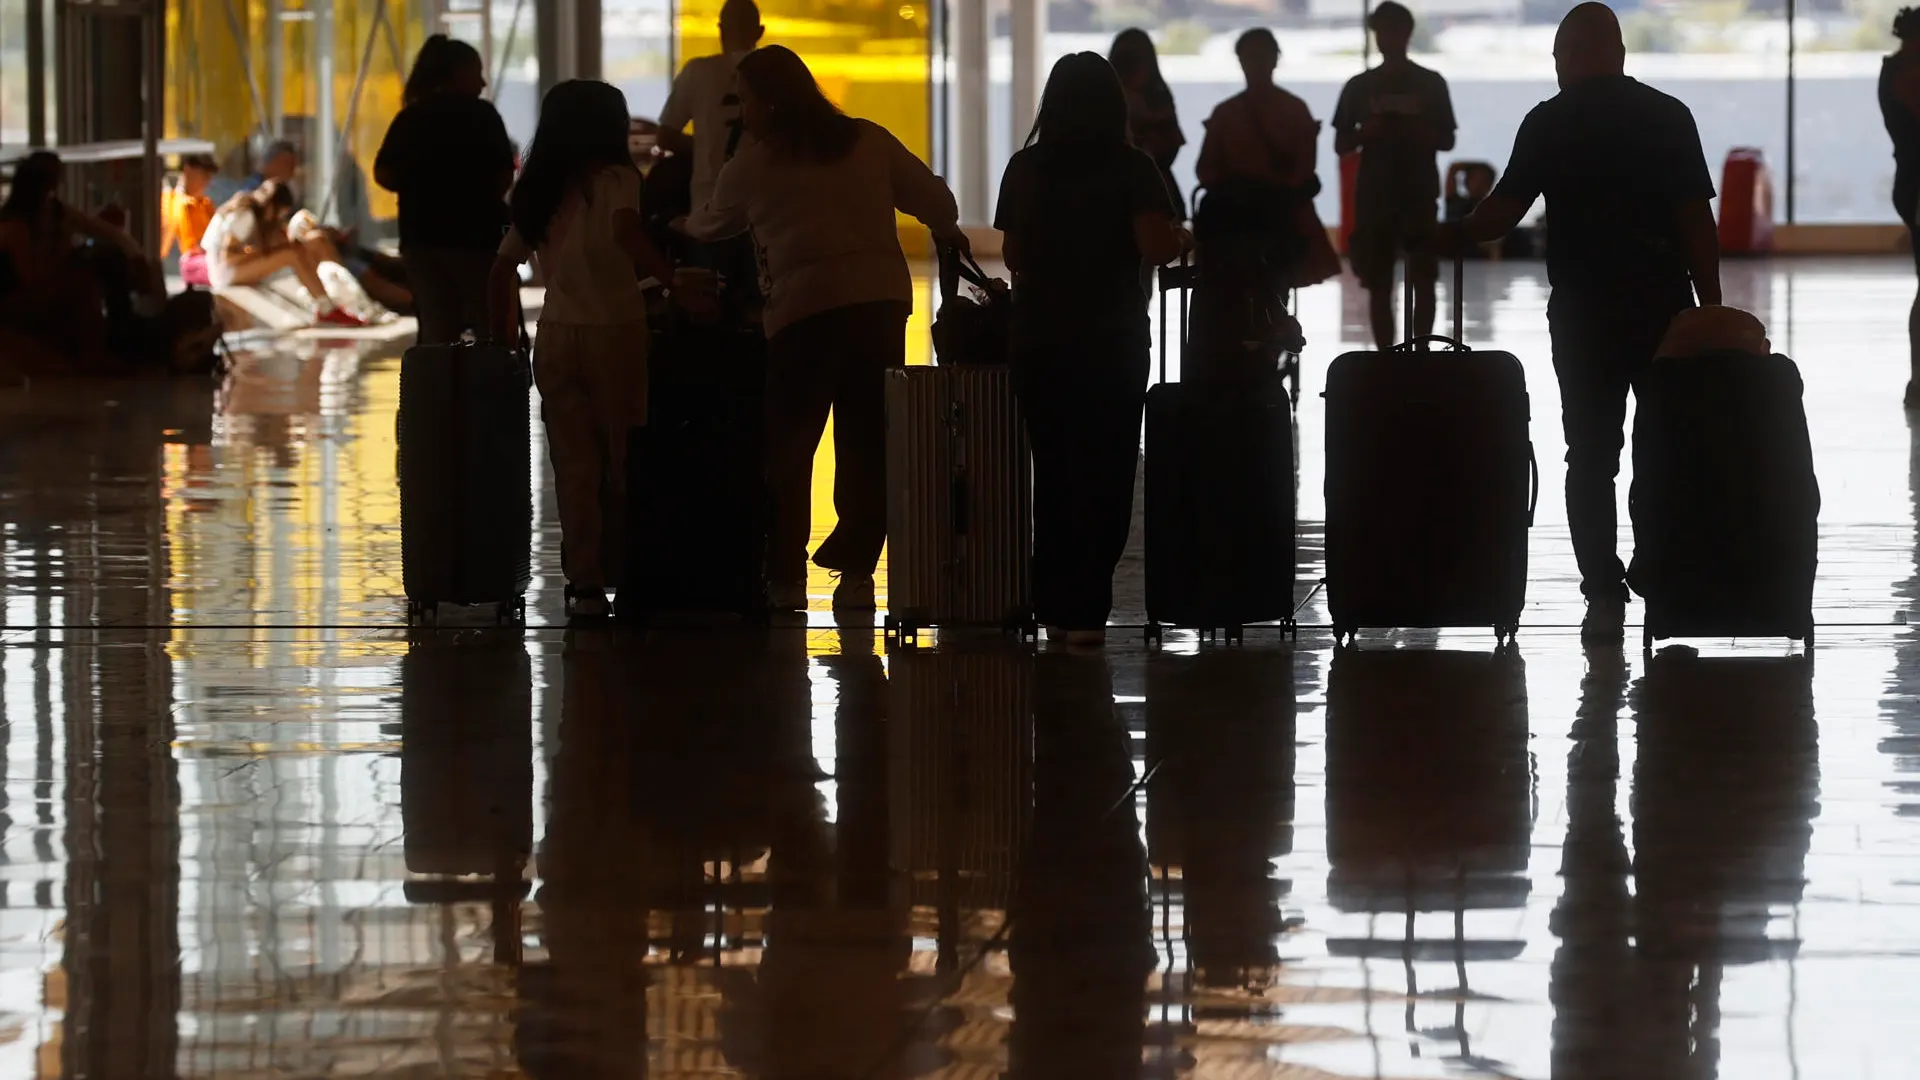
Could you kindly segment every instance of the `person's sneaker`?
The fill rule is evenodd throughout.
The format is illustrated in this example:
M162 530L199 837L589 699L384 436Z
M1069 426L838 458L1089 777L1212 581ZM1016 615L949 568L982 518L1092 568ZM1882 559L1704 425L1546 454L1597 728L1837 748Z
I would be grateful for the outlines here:
M780 612L805 611L809 603L805 581L794 582L772 583L768 589L768 602L771 610Z
M570 591L567 605L569 617L580 619L603 619L609 616L612 610L603 588L587 588Z
M871 575L841 574L831 599L834 610L855 611L871 611L877 608L875 579Z
M339 307L334 307L316 314L314 322L315 326L330 326L344 328L361 328L367 325L365 321Z
M1623 597L1596 596L1588 599L1587 612L1581 627L1581 638L1583 643L1601 645L1622 643L1625 635L1624 623L1626 602Z

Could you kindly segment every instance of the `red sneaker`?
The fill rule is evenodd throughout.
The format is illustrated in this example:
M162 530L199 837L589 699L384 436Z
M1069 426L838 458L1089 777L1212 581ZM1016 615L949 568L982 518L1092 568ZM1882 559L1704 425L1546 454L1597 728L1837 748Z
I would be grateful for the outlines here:
M365 321L340 308L337 307L316 315L315 326L332 326L346 328L360 328L367 325Z

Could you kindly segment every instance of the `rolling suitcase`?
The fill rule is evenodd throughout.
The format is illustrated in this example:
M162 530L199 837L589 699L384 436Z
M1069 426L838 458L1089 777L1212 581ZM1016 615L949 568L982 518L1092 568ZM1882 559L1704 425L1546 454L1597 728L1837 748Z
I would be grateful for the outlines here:
M721 611L757 619L767 613L765 569L770 500L764 468L766 340L756 327L699 327L667 318L651 337L648 424L630 430L627 452L629 543L627 578L619 596L622 614L664 611Z
M1538 496L1538 472L1529 435L1530 406L1521 362L1509 353L1469 349L1462 341L1464 262L1455 260L1452 295L1454 336L1413 339L1408 291L1409 340L1387 351L1343 354L1329 366L1326 393L1326 586L1335 643L1348 642L1361 627L1492 627L1501 642L1512 642L1525 602L1528 534Z
M412 347L403 354L397 432L404 586L409 624L435 622L440 604L493 605L499 623L525 621L524 594L531 580L531 535L530 368L525 349L489 344L458 343Z
M1218 389L1166 381L1169 292L1181 292L1179 326L1183 348L1187 337L1186 275L1162 270L1160 382L1148 390L1145 412L1145 586L1149 641L1158 640L1164 627L1192 628L1237 640L1246 624L1277 622L1293 633L1296 490L1291 399L1280 372L1257 383Z
M1031 603L1031 456L1015 395L1011 369L1004 365L965 365L954 367L905 367L888 370L886 381L888 520L888 637L906 646L916 645L918 631L930 627L992 627L1031 635L1034 631Z
M1690 358L1655 360L1637 388L1633 454L1634 474L1629 501L1636 542L1628 582L1646 601L1644 646L1662 638L1688 636L1783 636L1813 645L1812 591L1818 560L1817 520L1820 501L1797 366L1786 357L1724 352Z

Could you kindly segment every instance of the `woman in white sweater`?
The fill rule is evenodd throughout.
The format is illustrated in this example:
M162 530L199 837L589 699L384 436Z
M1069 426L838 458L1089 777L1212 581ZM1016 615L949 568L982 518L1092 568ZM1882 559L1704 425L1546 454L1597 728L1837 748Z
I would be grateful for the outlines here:
M686 231L700 240L720 240L751 229L760 259L768 350L768 473L775 500L768 567L771 602L781 610L805 608L806 546L810 535L811 464L831 409L835 423L837 525L814 554L814 563L839 574L835 608L868 611L874 606L874 570L886 539L883 377L886 368L905 363L904 333L912 299L912 276L898 237L895 209L924 222L941 242L964 246L955 199L943 181L882 127L844 114L825 98L802 60L786 48L770 45L747 55L738 65L742 121L749 138L720 171L708 202L687 218Z

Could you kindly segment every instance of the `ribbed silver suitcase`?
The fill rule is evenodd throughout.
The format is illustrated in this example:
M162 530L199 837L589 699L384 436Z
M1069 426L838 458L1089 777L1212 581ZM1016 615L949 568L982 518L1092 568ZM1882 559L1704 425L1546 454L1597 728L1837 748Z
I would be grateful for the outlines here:
M912 903L948 910L1004 909L1011 900L1012 878L1025 841L1031 781L1034 657L1029 646L974 641L894 654L888 668L888 748L892 814L893 870L911 880ZM950 931L949 919L941 918L942 935Z
M1029 449L1008 366L908 367L889 370L886 389L888 456L888 639L914 646L919 630L931 627L992 627L1031 635L1031 469Z

